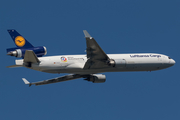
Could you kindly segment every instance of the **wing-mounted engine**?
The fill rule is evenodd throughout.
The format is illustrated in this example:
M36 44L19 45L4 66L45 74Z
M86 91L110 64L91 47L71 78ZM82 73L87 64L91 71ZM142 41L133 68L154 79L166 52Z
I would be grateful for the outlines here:
M125 67L126 63L125 59L109 59L107 62L108 65L114 67L119 67L117 68Z
M37 57L41 57L47 54L47 50L45 46L39 46L39 47L25 48L11 48L7 49L7 55L14 56L20 58L24 58L24 57L26 50L31 50L35 53Z
M104 83L106 80L106 76L102 74L92 74L94 75L90 75L83 80L85 80L90 81L94 83Z

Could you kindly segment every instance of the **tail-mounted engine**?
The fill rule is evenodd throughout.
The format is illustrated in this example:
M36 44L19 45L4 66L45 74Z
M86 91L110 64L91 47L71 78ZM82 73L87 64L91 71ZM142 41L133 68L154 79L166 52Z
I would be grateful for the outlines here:
M24 58L24 57L26 50L31 50L35 53L37 57L42 57L42 56L47 54L47 50L46 47L42 46L38 46L40 47L26 48L11 48L7 49L7 55L14 56L20 58L20 57L23 58Z

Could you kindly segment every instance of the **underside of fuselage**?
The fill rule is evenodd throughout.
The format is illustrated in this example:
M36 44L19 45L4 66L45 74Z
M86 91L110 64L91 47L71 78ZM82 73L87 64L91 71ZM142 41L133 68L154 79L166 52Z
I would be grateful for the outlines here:
M157 64L126 64L125 67L111 67L95 69L86 69L80 68L68 69L68 67L61 68L57 69L59 68L36 68L31 67L30 69L32 69L43 72L50 73L64 73L81 74L94 74L106 72L128 72L132 71L130 72L137 71L152 71L164 69L169 67L172 65L159 63Z

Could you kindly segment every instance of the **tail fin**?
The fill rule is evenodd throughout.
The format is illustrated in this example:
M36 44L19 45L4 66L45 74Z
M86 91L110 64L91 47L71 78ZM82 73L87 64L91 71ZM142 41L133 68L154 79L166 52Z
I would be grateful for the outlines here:
M18 48L29 48L33 47L33 45L29 43L26 39L15 30L13 29L8 30L9 33L14 42Z

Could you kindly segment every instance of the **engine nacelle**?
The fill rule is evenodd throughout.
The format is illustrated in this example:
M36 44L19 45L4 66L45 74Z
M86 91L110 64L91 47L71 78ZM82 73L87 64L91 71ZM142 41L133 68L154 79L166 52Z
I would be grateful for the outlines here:
M37 57L42 57L42 56L47 54L47 50L46 47L42 46L38 46L40 47L26 48L20 48L22 49L16 48L11 48L7 49L7 55L14 56L20 58L20 57L24 58L24 57L26 50L31 50L35 53Z
M116 67L120 68L125 67L126 63L125 59L112 59L108 60L107 64L110 66L115 67Z
M102 74L95 74L91 75L84 80L90 81L94 83L104 83L106 80L106 76Z

